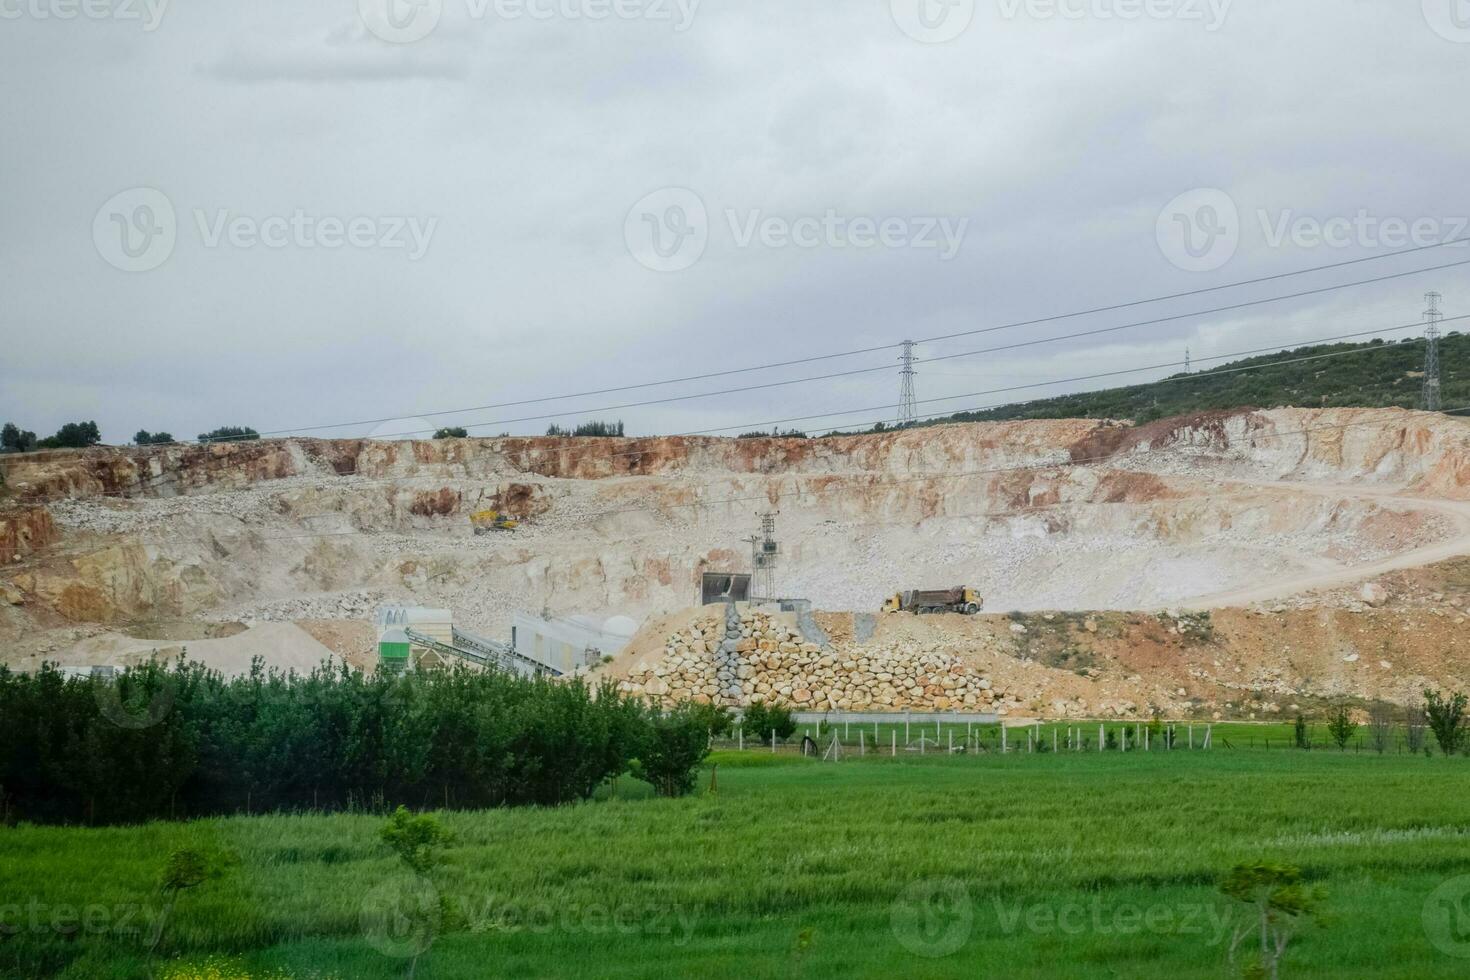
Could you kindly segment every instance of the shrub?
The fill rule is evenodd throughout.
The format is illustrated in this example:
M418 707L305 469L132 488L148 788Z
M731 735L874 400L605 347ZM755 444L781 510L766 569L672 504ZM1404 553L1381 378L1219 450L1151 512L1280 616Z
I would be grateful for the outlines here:
M1467 697L1464 693L1445 694L1425 689L1424 696L1428 724L1445 756L1454 755L1464 742L1466 730L1466 713Z
M1307 723L1305 717L1299 713L1295 721L1294 728L1294 743L1297 748L1306 750L1311 748L1311 742Z
M1346 705L1339 704L1333 711L1328 721L1328 733L1340 750L1344 750L1346 746L1358 729L1358 724L1353 721L1349 710Z
M691 703L690 708L691 712L704 726L710 738L718 738L728 735L733 729L733 714L729 708L713 704L699 704Z
M134 443L140 446L171 444L176 441L170 433L164 432L151 433L146 430L140 430L134 437Z
M682 705L665 714L653 717L633 771L637 778L652 785L659 795L667 797L685 796L693 790L699 768L709 753L709 738L708 719L705 713L695 710L696 706Z
M778 741L783 741L791 737L795 732L797 727L791 711L783 706L763 702L751 705L745 709L741 724L742 729L746 729L762 744L769 745L773 730Z
M436 440L455 438L467 438L468 434L466 429L462 427L449 427L438 429L432 437Z
M199 435L198 441L205 444L217 442L248 441L257 440L261 437L253 428L245 427L226 426Z

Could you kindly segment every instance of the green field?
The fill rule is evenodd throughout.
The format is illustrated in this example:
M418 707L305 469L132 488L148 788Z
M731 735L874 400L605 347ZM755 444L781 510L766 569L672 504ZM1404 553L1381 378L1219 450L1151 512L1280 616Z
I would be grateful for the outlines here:
M869 757L830 765L758 752L718 753L718 791L680 800L651 799L642 784L622 779L615 797L563 808L440 814L456 837L433 881L450 915L433 946L417 963L417 977L1098 977L1227 977L1228 919L1217 881L1235 863L1263 858L1293 864L1325 892L1324 917L1292 940L1282 977L1464 977L1470 957L1470 761L1335 751L1242 751ZM377 837L382 815L238 817L103 830L21 826L0 831L0 976L102 977L161 975L402 977L411 965L373 912L417 888ZM162 905L153 883L168 851L184 845L224 849L239 860L225 875L184 894L162 933L160 954L151 965L143 949ZM178 970L214 954L222 972Z

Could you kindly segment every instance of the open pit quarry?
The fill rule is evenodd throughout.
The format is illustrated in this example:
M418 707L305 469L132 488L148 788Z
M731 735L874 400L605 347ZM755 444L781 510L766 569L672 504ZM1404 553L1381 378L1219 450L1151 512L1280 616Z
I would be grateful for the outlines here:
M475 632L508 639L512 615L630 617L643 626L627 650L593 672L653 698L774 699L819 708L988 710L1010 715L1268 717L1337 697L1410 702L1425 685L1470 688L1470 422L1401 410L1284 410L1217 412L1136 427L1097 419L966 424L839 438L466 439L416 442L291 439L213 445L87 450L0 458L0 654L9 666L117 664L178 652L233 672L258 655L269 665L303 670L327 657L374 664L372 613L385 602L446 608ZM811 616L744 613L737 659L720 662L724 610L696 610L702 572L748 572L757 511L778 510L779 592L812 603ZM986 597L982 616L878 614L894 591L964 583ZM521 528L476 536L468 516L491 507L518 517Z

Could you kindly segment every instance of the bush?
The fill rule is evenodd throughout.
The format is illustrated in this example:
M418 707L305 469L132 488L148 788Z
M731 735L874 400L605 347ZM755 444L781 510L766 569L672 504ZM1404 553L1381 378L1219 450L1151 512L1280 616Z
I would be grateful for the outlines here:
M1428 724L1445 756L1455 755L1465 740L1467 696L1463 693L1445 694L1426 689L1424 695Z
M467 438L468 434L466 429L462 427L449 427L438 429L432 437L436 440L455 438Z
M1299 713L1295 721L1294 728L1294 743L1296 748L1306 750L1311 748L1311 742L1307 723L1305 717Z
M653 717L633 771L637 778L652 785L659 795L667 797L685 796L693 790L699 768L709 753L708 716L689 705L682 705L663 715Z
M170 433L165 432L151 433L146 430L140 430L134 437L134 443L140 446L171 444L176 441Z
M710 738L718 738L728 735L733 729L733 715L729 708L713 704L703 704L691 703L690 708L691 712L704 726Z
M200 434L197 440L201 443L205 443L258 440L260 436L256 431L248 427L241 427L227 426L218 428L210 432Z
M791 737L795 732L797 727L790 709L777 705L765 703L757 703L746 708L740 726L761 743L769 746L773 730L778 741L783 741Z

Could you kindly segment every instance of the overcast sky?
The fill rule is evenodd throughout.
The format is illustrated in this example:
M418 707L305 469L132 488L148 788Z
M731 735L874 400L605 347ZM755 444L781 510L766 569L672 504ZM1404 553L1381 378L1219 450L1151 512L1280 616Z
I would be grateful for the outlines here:
M475 433L541 433L549 422L620 416L631 433L692 431L864 408L830 425L891 418L899 389L894 350L692 383L419 419L436 411L513 402L930 338L1357 258L1469 233L1463 100L1470 74L1470 11L1450 0L949 0L607 0L263 0L234 4L152 0L0 0L0 290L0 417L46 435L67 419L97 419L109 443L145 428L187 437L225 423L271 431L398 415L411 421L317 430L322 436L409 431L426 424L488 423ZM1426 289L1443 291L1448 315L1470 313L1470 266L1245 309L919 366L920 400L1178 360L1409 324L1419 319ZM1444 248L1261 286L920 346L920 358L1025 342L1470 258L1470 249ZM602 406L871 367L874 374L613 411ZM1073 384L922 405L927 414L1074 389ZM1313 241L1313 222L1350 221L1332 243Z

